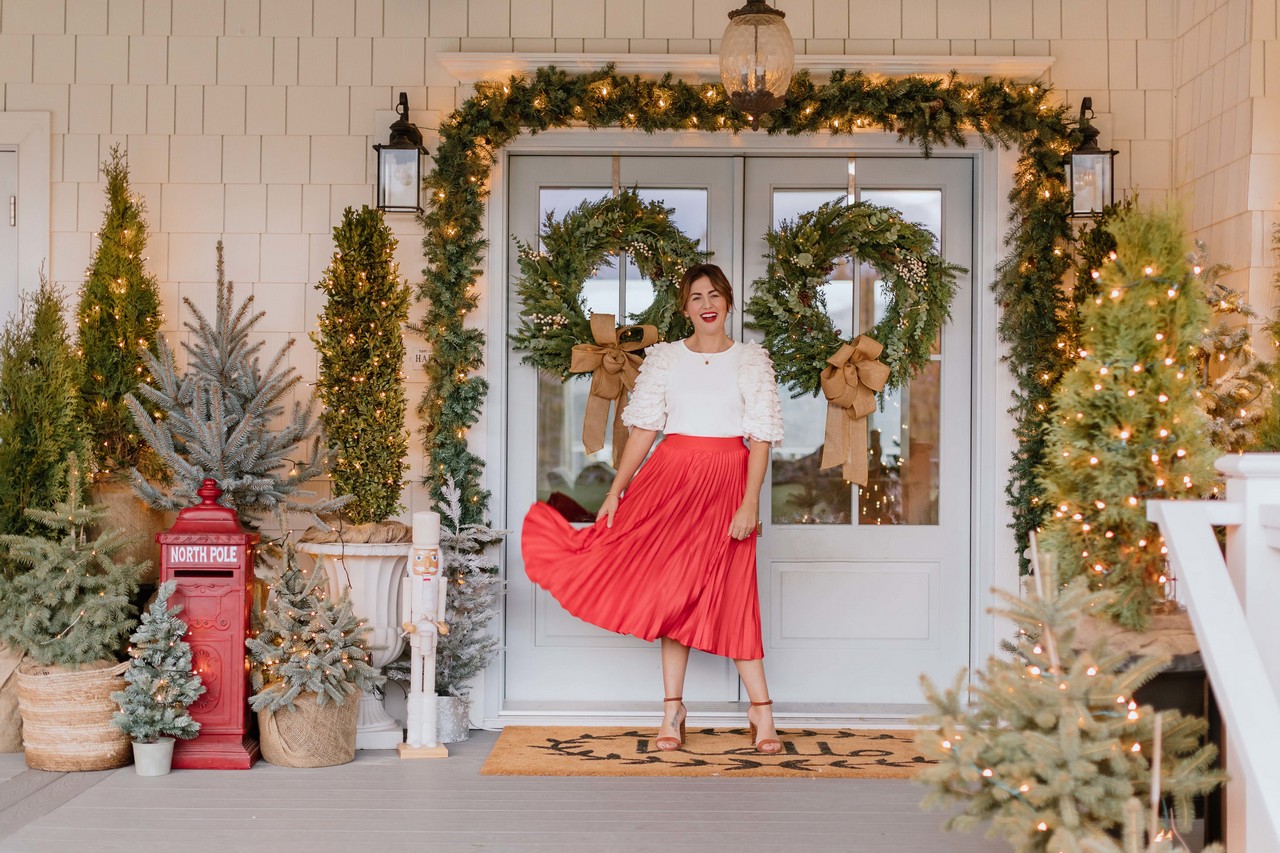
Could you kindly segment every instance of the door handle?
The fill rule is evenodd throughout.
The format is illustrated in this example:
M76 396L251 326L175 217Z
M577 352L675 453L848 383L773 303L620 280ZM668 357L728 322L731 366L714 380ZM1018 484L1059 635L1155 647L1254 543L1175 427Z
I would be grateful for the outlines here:
M16 227L16 195L11 195L9 201L9 223L11 227Z

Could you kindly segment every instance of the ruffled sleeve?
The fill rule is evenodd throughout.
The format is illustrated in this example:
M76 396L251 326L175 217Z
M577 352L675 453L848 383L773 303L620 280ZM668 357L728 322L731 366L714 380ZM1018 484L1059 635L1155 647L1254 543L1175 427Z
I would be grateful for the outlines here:
M783 437L783 424L774 368L766 350L757 343L747 342L739 373L739 385L743 401L742 433L748 438L772 443L780 442Z
M628 427L659 431L664 428L667 416L666 393L670 362L668 343L659 343L650 347L641 365L635 388L629 396L629 401L622 414L623 423Z

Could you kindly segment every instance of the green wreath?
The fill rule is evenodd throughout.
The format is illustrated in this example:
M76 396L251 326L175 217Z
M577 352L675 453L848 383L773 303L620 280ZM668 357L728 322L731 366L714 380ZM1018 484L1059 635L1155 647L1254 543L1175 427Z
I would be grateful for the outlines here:
M764 345L773 359L778 380L792 389L794 396L819 393L822 371L845 342L829 316L822 289L839 258L851 255L872 265L887 284L890 297L884 318L866 334L884 347L881 359L889 368L886 389L903 387L930 359L932 346L944 322L949 319L957 274L967 270L948 262L937 253L934 236L922 226L906 221L898 210L862 202L848 204L839 198L786 222L765 236L770 251L766 276L755 282L753 295L746 307L751 319L747 326L764 331Z
M643 202L634 190L625 190L615 196L580 204L558 221L548 212L542 233L543 252L517 239L518 261L522 276L514 285L521 302L520 325L510 338L514 347L525 352L522 361L561 379L569 378L574 346L596 344L582 294L583 286L608 255L629 252L641 273L654 284L655 298L650 307L630 318L637 325L654 325L660 341L688 335L693 328L678 306L678 283L685 270L708 257L672 223L672 210L657 201Z

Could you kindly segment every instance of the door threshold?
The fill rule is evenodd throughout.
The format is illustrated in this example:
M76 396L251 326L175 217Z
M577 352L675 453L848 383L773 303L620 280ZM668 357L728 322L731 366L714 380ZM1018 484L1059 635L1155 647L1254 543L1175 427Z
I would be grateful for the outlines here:
M507 703L497 716L485 720L485 728L501 728L509 725L530 726L588 726L607 727L656 725L662 714L661 702L574 702L558 703L523 701ZM911 720L929 711L931 706L914 703L798 703L778 702L773 706L776 723L783 728L808 728L915 729ZM689 726L744 728L748 702L688 701Z

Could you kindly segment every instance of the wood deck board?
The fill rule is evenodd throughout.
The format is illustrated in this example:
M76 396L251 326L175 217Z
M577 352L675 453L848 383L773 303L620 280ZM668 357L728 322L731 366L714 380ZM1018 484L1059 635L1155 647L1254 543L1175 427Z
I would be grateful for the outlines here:
M1004 853L1008 846L979 835L942 832L943 815L920 812L921 788L906 780L734 778L607 778L479 776L479 770L497 734L478 731L468 743L451 745L451 758L440 761L401 761L389 753L359 753L355 763L335 768L296 770L260 764L249 772L179 771L167 777L142 778L127 767L75 792L50 791L44 812L0 840L0 851L38 853L87 848L106 853L156 848L182 831L184 853L224 853L228 850L295 849L318 853L377 847L380 853L492 851L523 853L738 853L784 850L788 853Z

